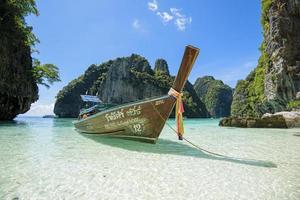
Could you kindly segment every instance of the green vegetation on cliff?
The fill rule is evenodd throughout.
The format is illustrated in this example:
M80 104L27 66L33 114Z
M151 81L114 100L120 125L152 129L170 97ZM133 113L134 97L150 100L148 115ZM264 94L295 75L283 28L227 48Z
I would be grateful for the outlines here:
M32 31L32 27L27 24L25 20L26 16L31 14L38 15L38 11L34 0L0 0L0 120L8 120L12 119L21 113L24 113L30 109L30 105L38 99L38 89L37 84L48 86L54 82L59 80L58 69L53 65L49 64L41 65L38 61L34 62L31 57L32 49L38 41Z
M300 107L300 100L294 100L296 101L292 101L288 103L288 107L289 109L298 108Z
M229 86L224 84L221 80L216 80L211 76L205 76L197 79L194 85L194 88L197 94L204 103L208 111L212 117L225 117L230 115L230 111L232 100L232 90Z
M262 0L262 11L261 22L264 33L264 39L260 48L261 54L258 65L248 76L246 79L238 82L234 95L232 106L232 116L244 116L259 117L266 113L272 113L286 110L294 104L297 98L297 94L300 90L299 78L300 60L300 25L299 21L300 19L299 4L298 0Z
M35 102L38 98L38 89L34 78L32 72L31 46L35 43L36 39L32 32L32 28L26 24L25 17L30 14L37 14L37 12L34 1L24 1L0 0L0 120L11 120L19 114L29 110L31 103Z
M38 38L34 34L32 31L33 28L26 23L25 17L32 14L39 15L38 10L36 6L35 0L22 0L18 1L12 0L0 0L0 12L4 13L0 17L0 26L2 30L0 32L0 38L10 38L16 42L20 39L22 40L22 45L26 46L31 49L32 52L36 51L32 49L35 44L39 42ZM51 84L55 82L60 81L58 69L55 65L51 64L41 64L37 59L33 59L32 63L33 67L32 72L36 82L47 87Z
M262 0L261 2L262 8L261 23L263 27L263 29L266 33L269 29L269 22L268 13L273 1L271 0Z
M267 55L264 50L263 43L261 50L262 54L259 60L258 65L247 77L245 80L240 80L237 84L235 91L231 108L231 114L234 116L245 116L258 117L262 115L268 109L265 104L266 102L266 98L264 94L264 86L265 80L266 70L268 70L269 63L269 59Z
M266 101L265 90L265 79L266 73L269 69L270 58L266 51L266 44L265 39L262 43L260 50L261 52L261 57L259 58L258 65L247 77L246 80L242 80L238 81L235 91L232 104L231 111L232 116L244 116L259 117L268 110L268 106ZM262 10L261 23L265 32L269 31L269 20L267 14L269 10L273 0L262 0Z
M1 29L6 29L6 31L1 31L1 34L5 34L7 36L11 34L12 34L11 37L15 37L17 38L22 37L25 45L30 46L34 45L38 40L32 31L32 27L26 24L25 17L31 14L37 15L39 14L36 5L35 0L22 0L18 1L12 0L1 0L0 3L0 10L1 14L0 19L1 22L5 22L5 26L1 26Z
M172 81L173 81L172 77L164 73L157 72L153 73L143 72L137 71L136 69L132 68L130 71L132 75L131 77L131 81L134 83L138 84L141 82L147 84L151 84L163 89L163 90L167 92L167 91L172 85Z

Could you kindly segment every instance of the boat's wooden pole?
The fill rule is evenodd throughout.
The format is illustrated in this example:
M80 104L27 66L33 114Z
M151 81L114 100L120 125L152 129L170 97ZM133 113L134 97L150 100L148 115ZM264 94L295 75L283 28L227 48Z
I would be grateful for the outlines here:
M197 57L199 53L200 49L197 48L190 45L189 45L187 46L186 46L182 61L177 75L172 87L175 90L180 93L182 90L187 80L191 70Z

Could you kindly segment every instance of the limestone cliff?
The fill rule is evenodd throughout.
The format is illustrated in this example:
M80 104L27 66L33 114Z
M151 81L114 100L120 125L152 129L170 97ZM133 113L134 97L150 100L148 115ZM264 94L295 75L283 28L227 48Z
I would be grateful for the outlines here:
M168 91L172 84L173 78L167 73L169 72L167 62L161 59L158 60L155 65L155 70L152 70L151 67L146 59L136 54L133 54L129 57L118 58L99 65L91 65L82 76L72 81L58 93L56 102L55 104L54 113L60 117L77 117L82 103L80 99L80 94L85 94L87 90L89 94L97 94L105 103L121 104L156 96L165 95ZM183 98L186 105L186 111L185 115L189 117L205 117L208 115L204 105L197 96L191 84L187 82L185 89L184 97Z
M212 117L226 117L230 115L230 111L232 100L232 88L225 84L220 80L216 80L211 76L205 76L197 79L194 85L194 88L197 94L205 105L209 113Z
M300 90L300 0L262 0L262 20L261 20L264 32L264 40L261 46L261 56L257 68L249 74L247 78L238 82L234 94L232 106L232 116L249 116L258 117L267 112L278 112L286 109L288 104L296 100L296 95Z
M155 63L154 71L157 72L159 71L168 75L169 75L169 70L167 62L163 59L157 59Z
M20 25L16 19L14 12L10 12L8 7L6 1L0 0L0 120L10 120L20 113L24 113L29 110L31 103L35 102L38 98L38 89L35 81L32 76L32 62L30 45L26 44L26 35L20 29Z

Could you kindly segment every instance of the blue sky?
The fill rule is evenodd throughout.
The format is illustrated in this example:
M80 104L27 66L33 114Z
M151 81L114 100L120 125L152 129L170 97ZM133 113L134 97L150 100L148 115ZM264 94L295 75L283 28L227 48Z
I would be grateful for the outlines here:
M167 60L171 73L175 75L179 66L185 45L191 44L200 48L201 52L189 78L192 83L199 77L206 75L211 75L234 87L237 81L244 78L256 65L260 54L258 48L262 40L262 30L260 24L260 0L217 0L213 1L203 0L94 0L55 0L47 1L37 0L37 5L41 16L27 16L27 23L32 26L34 32L41 42L35 47L41 52L32 56L39 58L44 63L53 63L59 67L62 81L53 85L50 89L40 86L40 98L26 115L41 115L51 113L57 92L70 81L82 74L88 66L94 63L98 64L117 57L129 56L134 52L147 58L152 66L157 58L163 58Z

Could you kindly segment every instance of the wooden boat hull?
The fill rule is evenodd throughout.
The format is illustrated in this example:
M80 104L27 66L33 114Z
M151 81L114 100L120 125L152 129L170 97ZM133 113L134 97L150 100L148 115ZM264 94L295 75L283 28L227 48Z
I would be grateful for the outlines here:
M84 119L74 122L74 126L78 131L83 133L103 135L108 135L118 137L124 137L130 139L136 139L148 142L155 143L160 134L162 129L172 110L175 104L176 100L173 96L166 96L160 97L120 106L115 108L109 109Z

